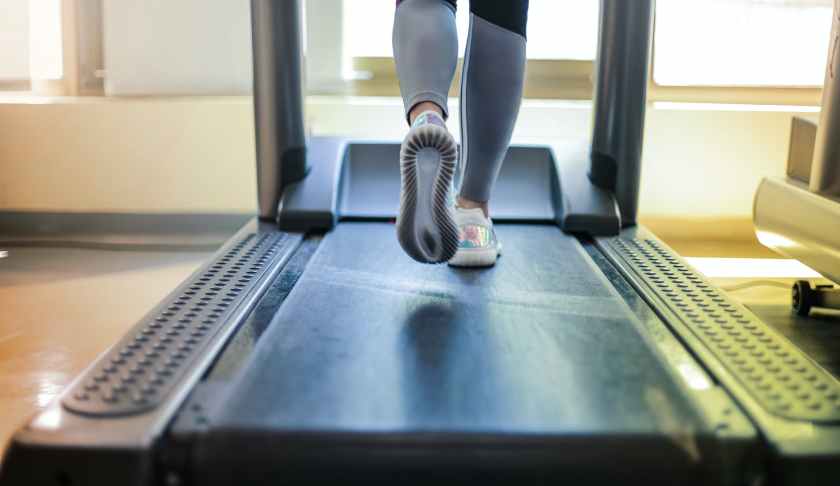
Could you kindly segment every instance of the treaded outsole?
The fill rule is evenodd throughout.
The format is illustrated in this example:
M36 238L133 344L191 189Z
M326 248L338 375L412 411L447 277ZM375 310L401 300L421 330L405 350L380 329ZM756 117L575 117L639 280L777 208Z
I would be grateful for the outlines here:
M406 253L417 262L432 264L445 263L454 256L458 246L458 232L451 209L448 203L448 196L455 170L457 155L457 146L452 136L446 129L436 125L425 125L411 130L402 144L400 155L402 191L400 201L400 209L396 225L398 241ZM415 211L419 197L433 197L432 204L434 230L439 234L440 246L433 254L429 254L417 238ZM439 157L439 165L433 186L433 195L419 195L417 176L417 156L420 151L427 148L437 149Z

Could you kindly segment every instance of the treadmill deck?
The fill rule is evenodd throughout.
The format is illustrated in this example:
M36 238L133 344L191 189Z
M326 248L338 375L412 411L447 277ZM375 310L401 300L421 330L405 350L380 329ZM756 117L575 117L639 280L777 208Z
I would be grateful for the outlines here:
M551 226L499 226L497 231L507 250L494 269L479 270L419 265L402 255L390 224L344 223L326 237L296 286L278 311L254 355L236 385L222 422L229 425L266 427L285 430L402 431L455 430L504 433L573 433L577 431L621 431L627 433L659 433L668 423L696 429L698 422L632 323L635 318L575 240Z
M196 444L194 471L201 471L202 481L227 477L247 464L271 471L326 468L364 453L365 464L405 468L424 464L480 470L501 465L596 470L606 454L616 454L610 474L632 474L653 478L653 471L687 472L706 460L703 441L715 436L639 332L639 321L576 239L549 225L497 225L506 252L494 268L481 270L419 265L401 253L391 224L346 222L327 235L244 364L232 378L205 420L210 424ZM247 459L230 453L239 447L250 447Z

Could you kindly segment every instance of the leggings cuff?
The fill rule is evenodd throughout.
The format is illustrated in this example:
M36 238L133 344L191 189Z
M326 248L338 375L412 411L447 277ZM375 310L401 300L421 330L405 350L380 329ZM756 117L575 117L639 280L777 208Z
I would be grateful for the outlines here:
M441 108L444 120L448 119L449 116L448 103L447 97L434 92L421 92L407 98L406 97L405 106L406 119L410 126L410 112L415 106L423 102L433 102Z
M474 187L469 185L464 182L462 183L458 196L477 203L485 203L489 201L490 197L489 190L485 187ZM466 182L466 176L461 180ZM474 177L470 180L474 180Z

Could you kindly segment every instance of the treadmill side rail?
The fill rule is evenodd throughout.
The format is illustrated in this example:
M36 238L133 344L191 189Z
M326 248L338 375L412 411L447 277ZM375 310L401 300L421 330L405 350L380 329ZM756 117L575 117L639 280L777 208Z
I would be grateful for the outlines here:
M0 470L0 484L47 484L141 484L152 479L153 447L191 389L212 363L217 354L300 243L301 235L280 233L270 224L260 223L255 219L246 225L219 250L210 261L195 272L133 327L122 340L105 352L70 384L59 397L12 437ZM253 263L246 268L231 252ZM252 242L263 241L263 246L245 247Z
M619 238L598 238L597 243L602 252L621 270L643 298L661 315L677 318L662 318L743 407L770 444L776 460L787 463L786 470L808 471L812 478L828 471L830 466L840 460L840 382L814 362L787 339L757 318L753 313L718 289L667 246L645 229L625 229Z
M194 278L188 287L164 300L157 315L146 319L99 360L99 364L89 369L65 395L62 402L68 410L94 417L111 417L132 415L146 412L158 407L172 392L183 374L187 372L191 363L201 354L217 332L224 327L233 310L246 300L247 290L271 266L287 235L278 232L261 234L249 233L216 259L207 269Z

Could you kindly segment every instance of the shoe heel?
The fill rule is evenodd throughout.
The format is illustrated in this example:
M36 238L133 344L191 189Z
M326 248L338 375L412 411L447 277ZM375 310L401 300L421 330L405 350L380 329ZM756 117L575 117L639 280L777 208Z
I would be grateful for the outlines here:
M450 133L441 127L432 125L425 125L411 130L402 144L400 156L402 189L399 214L397 220L397 239L407 254L417 261L425 263L442 263L447 261L456 253L458 241L457 227L448 204L449 194L457 156L457 147Z

